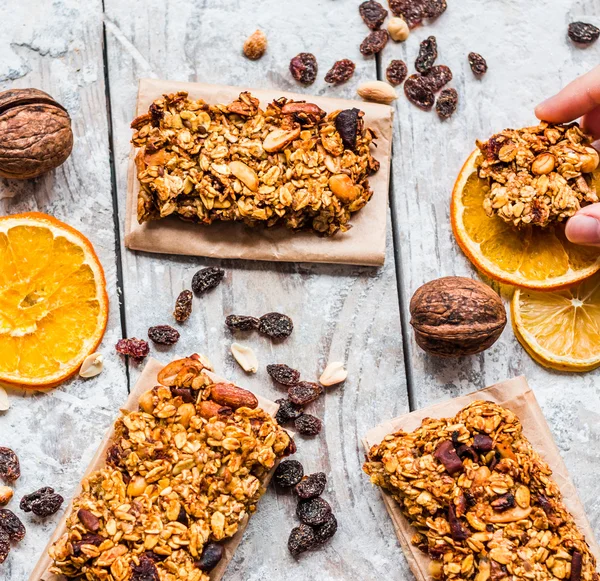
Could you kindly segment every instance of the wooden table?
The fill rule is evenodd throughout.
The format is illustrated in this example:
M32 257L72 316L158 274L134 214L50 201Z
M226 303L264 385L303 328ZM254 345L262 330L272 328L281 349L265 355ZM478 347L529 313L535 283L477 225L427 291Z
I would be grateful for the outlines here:
M600 43L584 50L573 47L566 37L566 23L582 18L600 24L600 6L593 0L541 2L449 0L450 8L438 21L415 31L405 44L390 43L379 58L363 59L357 48L368 31L359 17L356 0L221 0L215 3L204 0L59 0L0 3L0 87L39 87L67 106L73 121L75 148L68 162L55 172L30 182L0 181L0 213L5 214L36 210L50 213L83 231L94 242L106 271L111 302L110 323L101 349L106 358L106 371L94 380L75 379L49 393L11 391L12 409L0 416L0 443L19 452L23 475L16 485L13 510L22 495L48 484L68 498L141 369L115 356L114 345L121 336L145 336L148 327L161 322L198 267L219 265L227 271L226 282L196 305L176 352L204 351L223 374L273 399L281 395L262 371L248 378L229 356L230 336L223 327L223 313L280 310L293 316L298 328L287 342L276 346L257 337L253 342L262 364L284 361L300 369L305 377L316 377L328 360L346 360L350 376L343 388L330 390L314 410L326 423L320 437L300 440L298 456L308 471L325 470L330 480L326 494L340 520L340 530L330 545L295 562L287 553L286 538L295 523L293 497L268 491L225 578L230 580L407 579L411 577L378 493L361 472L363 453L359 440L369 427L406 411L472 391L508 377L525 374L535 390L598 534L600 530L600 505L596 485L600 449L600 392L595 384L599 373L576 375L548 371L535 364L520 347L510 329L483 355L445 362L425 355L413 342L407 306L413 291L427 280L448 274L478 276L453 241L449 221L449 196L455 175L476 139L504 127L532 124L534 104L599 62ZM352 98L359 81L380 78L391 58L403 58L412 67L421 39L436 34L440 50L439 62L451 66L460 99L459 111L446 123L410 105L402 94L396 103L394 155L386 265L382 269L304 264L280 264L153 255L126 251L122 244L130 128L139 77L153 77L272 88ZM42 521L18 511L29 532L1 568L3 580L25 581L60 515ZM321 66L319 80L307 90L295 84L288 71L289 59L302 50L315 53ZM340 57L357 62L355 78L335 89L323 82L324 72ZM262 61L250 62L240 54L243 40L258 27L269 37L269 49ZM465 58L472 49L486 56L490 69L482 80L475 80ZM508 299L511 289L499 289ZM172 353L157 353L166 361Z

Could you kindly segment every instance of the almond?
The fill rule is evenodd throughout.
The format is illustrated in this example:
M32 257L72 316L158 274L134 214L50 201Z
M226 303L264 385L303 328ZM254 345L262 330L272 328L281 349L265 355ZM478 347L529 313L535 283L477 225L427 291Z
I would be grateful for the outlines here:
M231 408L225 407L219 404L214 401L206 400L207 401L202 401L197 404L197 410L199 415L204 418L207 419L221 415L225 415L227 411L231 412Z
M268 134L263 143L263 147L266 152L272 153L280 150L300 136L300 127L291 130L275 129Z
M77 515L79 519L86 529L91 532L97 532L100 527L100 522L97 516L88 510L84 509L79 509Z
M358 95L364 100L387 104L391 103L397 99L397 94L394 88L389 84L382 81L369 81L360 85L357 90Z
M343 362L333 362L328 364L321 376L319 380L320 383L325 386L331 386L342 382L346 380L348 373L345 369Z
M259 184L258 176L254 170L244 163L238 160L229 162L229 167L233 175L237 178L252 191L257 191Z
M258 369L258 360L254 351L249 347L234 342L231 346L231 352L238 363L246 372L255 373Z
M316 104L303 102L291 102L284 105L281 111L282 114L303 114L316 116L320 118L324 116L325 112L319 107Z
M246 407L254 409L258 406L258 400L250 391L240 388L232 384L224 383L219 383L212 386L211 391L211 398L216 402L224 406L228 406L235 410L241 407Z
M90 378L94 377L98 375L102 372L103 368L103 355L99 353L94 353L87 356L84 360L80 368L79 375L84 378Z
M4 506L8 504L9 503L13 496L13 490L10 488L6 486L0 486L0 506Z

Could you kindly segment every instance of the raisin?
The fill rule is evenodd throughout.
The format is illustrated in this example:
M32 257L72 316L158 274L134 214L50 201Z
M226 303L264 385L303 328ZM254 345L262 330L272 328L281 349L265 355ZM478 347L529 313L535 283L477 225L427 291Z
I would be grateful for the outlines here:
M464 526L458 517L457 517L455 509L453 504L451 503L448 509L448 521L450 528L451 536L453 540L458 542L463 541L470 537L470 533L468 529Z
M326 73L325 82L338 85L346 82L352 77L355 71L355 66L354 62L348 59L341 59L343 60L336 61L331 69Z
M387 16L388 12L380 3L373 0L368 0L359 5L359 12L363 20L369 29L376 30L380 28Z
M44 487L22 498L20 504L20 508L25 512L32 512L41 517L46 517L56 513L64 501L63 497L60 495L55 493L53 488L48 487Z
M328 502L319 497L299 501L296 512L296 513L301 522L312 526L316 526L324 524L332 514L332 509Z
M337 116L335 120L336 128L341 137L344 147L353 151L356 149L356 145L358 134L362 128L362 118L363 114L358 108L351 108L353 109L342 110Z
M271 312L260 317L259 322L258 331L263 334L275 339L283 339L289 337L293 330L293 322L291 318L285 315L275 312Z
M159 573L152 558L146 554L142 554L139 558L139 564L135 566L134 562L131 563L132 572L131 581L160 581Z
M173 312L175 319L179 322L185 322L190 316L192 312L192 306L193 296L192 292L188 290L183 290L179 295L176 301L174 313Z
M129 356L137 360L144 359L149 353L149 346L146 341L135 338L129 338L127 339L122 339L118 341L115 347L117 352L124 355Z
M499 496L489 504L493 509L498 512L503 512L512 508L516 507L516 500L514 495L510 492Z
M122 447L118 444L113 444L108 450L106 454L106 462L114 467L120 467L123 459L126 455Z
M148 328L148 334L149 338L154 342L158 344L165 345L171 345L177 342L180 338L180 334L177 330L172 327L168 325L159 325Z
M225 323L228 328L232 330L248 331L258 329L260 322L257 318L249 316L230 315L226 317Z
M431 36L421 42L418 56L415 62L415 67L418 72L425 73L430 70L438 56L436 36Z
M276 484L283 488L289 488L293 487L300 482L304 474L303 466L298 460L284 460L278 465L273 477Z
M314 528L315 535L315 539L317 544L322 544L334 536L337 531L338 527L338 523L336 518L332 513L328 518L323 524L319 526Z
M278 410L275 416L275 420L281 425L294 420L301 416L303 413L301 408L287 399L279 399L274 402L279 404Z
M483 75L488 71L488 66L486 60L479 54L471 51L468 55L468 59L470 67L474 75L478 76L478 77Z
M171 387L170 390L173 397L181 397L184 403L195 403L196 399L193 392L191 388L183 388Z
M316 543L315 534L312 528L305 524L300 524L300 525L292 529L288 541L288 548L291 554L295 557L306 551L312 549Z
M316 400L323 392L323 388L318 384L311 382L302 381L288 389L288 397L295 404L303 406Z
M322 422L317 418L309 414L304 414L295 420L294 424L295 428L300 434L308 436L313 436L319 434L322 428Z
M375 30L368 35L363 41L360 46L360 52L365 56L370 56L381 52L386 45L389 39L389 35L387 31L383 30Z
M295 487L295 492L301 499L306 500L319 496L324 492L327 480L325 473L321 472L317 472L304 477Z
M389 0L390 8L393 14L403 18L411 29L414 28L420 24L424 16L424 0Z
M4 447L0 447L0 477L7 481L14 481L18 479L21 473L19 459L12 449Z
M444 65L435 65L423 76L429 83L431 90L435 93L452 80L453 76L450 68Z
M568 25L568 35L573 42L584 44L590 44L597 40L600 35L600 29L592 24L581 22L575 22Z
M0 509L0 530L4 530L8 535L11 542L19 542L25 537L26 531L25 527L19 518L9 509Z
M311 85L316 80L318 71L318 65L316 57L310 53L300 53L291 60L289 69L292 75L295 80L305 85Z
M204 547L200 559L195 564L196 567L203 571L208 572L215 568L222 558L224 553L224 549L222 545L214 542L209 542Z
M2 564L6 559L10 551L10 539L8 533L4 530L0 528L0 564ZM312 533L312 528L311 531Z
M398 86L405 80L407 76L408 70L407 66L404 61L400 60L392 60L388 66L386 70L386 77L389 83L394 86Z
M291 386L297 384L300 378L300 372L284 364L269 364L267 367L267 372L276 382L286 386Z
M422 13L424 17L433 19L438 17L446 11L447 7L447 0L426 0L423 4L423 8Z
M213 288L219 285L225 276L225 272L223 269L216 267L207 267L196 272L192 280L192 290L196 295L200 295Z
M458 103L458 92L453 88L452 88L442 90L436 102L436 112L441 119L448 119L456 111Z
M421 75L415 74L409 76L404 85L404 90L406 95L410 102L422 109L428 111L433 107L435 101L435 97L427 79Z
M81 536L81 540L72 542L73 552L74 557L79 557L83 554L81 549L83 545L92 545L97 547L103 543L106 539L96 534L90 533L86 533Z

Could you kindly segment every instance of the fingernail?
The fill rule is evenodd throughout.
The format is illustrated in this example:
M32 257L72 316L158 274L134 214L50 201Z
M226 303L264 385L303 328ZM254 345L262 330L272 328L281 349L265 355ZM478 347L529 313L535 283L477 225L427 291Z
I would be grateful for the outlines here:
M565 232L568 239L574 244L591 245L596 245L600 244L600 221L590 216L580 214L574 216L567 221L566 230Z

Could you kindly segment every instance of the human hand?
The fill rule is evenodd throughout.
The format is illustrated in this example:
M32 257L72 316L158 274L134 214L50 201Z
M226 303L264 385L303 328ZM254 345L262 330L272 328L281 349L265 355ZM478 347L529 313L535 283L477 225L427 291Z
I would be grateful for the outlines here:
M554 123L562 123L569 122L582 117L581 123L583 130L596 139L600 139L600 65L586 74L578 78L566 86L556 95L540 104L535 110L535 114L539 119ZM568 239L576 244L600 246L600 203L584 207L574 216L567 221L565 233Z

